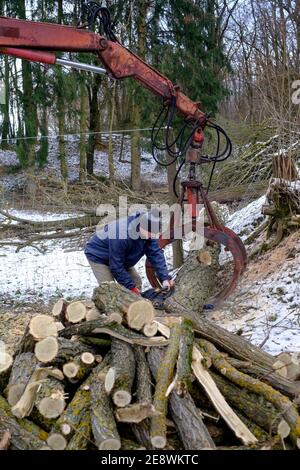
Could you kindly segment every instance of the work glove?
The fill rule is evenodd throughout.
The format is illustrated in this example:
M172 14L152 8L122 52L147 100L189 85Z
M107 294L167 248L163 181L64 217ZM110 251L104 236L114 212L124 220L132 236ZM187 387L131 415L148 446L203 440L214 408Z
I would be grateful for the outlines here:
M134 288L129 289L137 295L140 296L141 294L138 288L136 287L132 287Z
M174 287L174 282L171 278L170 280L164 280L162 286L163 284L163 288L168 290L168 291L172 288Z

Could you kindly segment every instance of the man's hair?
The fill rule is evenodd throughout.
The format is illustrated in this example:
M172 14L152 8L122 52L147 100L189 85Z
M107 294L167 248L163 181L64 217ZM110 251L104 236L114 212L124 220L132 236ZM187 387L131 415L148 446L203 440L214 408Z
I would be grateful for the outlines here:
M155 208L143 214L141 214L140 219L140 227L149 233L156 234L160 233L162 228L162 218L161 211Z

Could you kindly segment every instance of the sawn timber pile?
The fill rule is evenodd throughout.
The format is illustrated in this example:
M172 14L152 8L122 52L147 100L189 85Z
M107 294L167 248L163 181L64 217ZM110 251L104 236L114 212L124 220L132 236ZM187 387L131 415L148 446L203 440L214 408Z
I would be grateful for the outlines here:
M300 448L299 385L299 357L285 354L275 358L252 345L243 338L233 334L212 323L200 314L182 307L171 298L164 311L155 311L152 304L113 282L109 282L94 290L93 301L56 302L50 315L37 315L32 318L14 355L2 354L0 368L0 449L23 450L53 449L57 450L174 449L192 450L229 448Z

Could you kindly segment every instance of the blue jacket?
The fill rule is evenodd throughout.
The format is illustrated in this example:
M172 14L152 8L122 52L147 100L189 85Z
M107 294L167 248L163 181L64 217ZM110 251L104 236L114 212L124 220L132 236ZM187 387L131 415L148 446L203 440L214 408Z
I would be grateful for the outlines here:
M109 266L114 278L122 285L129 289L135 287L135 284L127 270L132 267L145 255L154 268L158 277L161 282L170 279L163 252L159 246L156 239L145 240L137 236L138 228L138 220L140 213L126 218L120 219L107 225L101 230L90 238L85 247L85 254L88 259L93 262Z

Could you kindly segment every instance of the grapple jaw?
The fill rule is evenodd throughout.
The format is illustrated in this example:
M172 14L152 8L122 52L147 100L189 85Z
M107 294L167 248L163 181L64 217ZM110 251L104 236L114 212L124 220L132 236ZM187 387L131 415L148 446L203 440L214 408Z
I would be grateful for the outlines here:
M204 237L209 240L224 246L226 250L232 254L234 268L231 280L216 296L212 302L216 305L222 300L226 298L233 292L237 285L239 280L245 269L247 264L247 254L242 241L234 232L225 226L219 225L218 228L210 227L204 227ZM152 287L162 287L157 277L154 269L148 261L146 261L146 271L147 277ZM158 241L161 248L163 248L176 240L176 230L170 230L171 235L168 239L162 234ZM191 226L185 226L178 229L185 233L189 233Z

